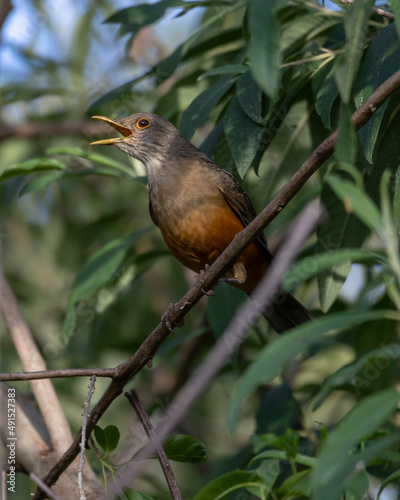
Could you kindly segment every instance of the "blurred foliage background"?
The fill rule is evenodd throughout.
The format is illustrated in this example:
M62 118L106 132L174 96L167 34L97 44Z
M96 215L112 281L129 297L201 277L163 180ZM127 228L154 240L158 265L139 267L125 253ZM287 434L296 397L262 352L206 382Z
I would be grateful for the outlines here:
M145 167L112 148L95 150L88 144L110 132L89 120L95 113L117 118L141 111L153 111L172 121L186 137L239 179L259 212L323 139L340 125L342 129L335 153L265 231L272 251L276 253L293 219L310 200L319 197L329 213L303 251L288 283L297 283L296 296L323 321L278 339L262 318L250 332L244 344L176 431L203 441L209 461L173 463L184 498L279 498L341 498L375 498L381 484L390 484L380 498L397 498L398 464L395 411L399 353L396 311L400 308L398 241L399 93L395 93L357 135L348 117L379 85L400 68L399 22L372 10L374 1L337 2L236 0L204 1L163 0L158 2L106 1L27 0L1 4L0 89L0 232L3 267L49 368L110 367L127 360L156 325L169 303L177 301L191 285L194 276L173 259L149 216ZM185 325L160 348L151 370L144 370L131 381L149 412L158 415L222 333L245 296L222 283L186 317ZM81 426L81 407L87 392L87 380L69 379L53 381L74 432ZM100 421L101 427L116 425L124 438L141 433L127 402L119 398ZM132 488L157 499L170 498L156 462ZM21 365L3 328L1 338L1 371L20 371ZM124 450L122 438L110 461L115 465L132 456L137 449ZM307 340L285 359L272 356L291 347L304 335ZM379 5L400 17L398 2ZM94 403L108 384L98 379ZM101 464L92 453L92 465L100 474ZM29 392L29 383L15 383L19 389ZM20 499L33 487L21 477L25 490Z

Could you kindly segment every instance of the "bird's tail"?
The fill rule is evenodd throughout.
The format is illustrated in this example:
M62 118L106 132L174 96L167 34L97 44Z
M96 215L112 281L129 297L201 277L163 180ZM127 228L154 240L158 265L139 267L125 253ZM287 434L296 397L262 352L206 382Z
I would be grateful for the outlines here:
M290 294L281 294L274 299L263 314L272 327L279 333L281 333L305 322L314 319L313 314Z

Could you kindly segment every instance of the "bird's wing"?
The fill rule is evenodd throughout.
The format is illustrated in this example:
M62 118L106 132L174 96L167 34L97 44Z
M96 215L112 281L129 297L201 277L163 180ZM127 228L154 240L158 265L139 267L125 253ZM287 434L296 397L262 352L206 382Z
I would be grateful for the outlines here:
M217 177L219 177L219 184L218 182L219 189L225 200L231 209L245 227L257 216L256 212L249 198L235 178L227 171L220 169L219 170L218 174L223 173ZM260 233L255 240L262 248L268 259L272 262L273 256L269 251L266 239L263 233Z

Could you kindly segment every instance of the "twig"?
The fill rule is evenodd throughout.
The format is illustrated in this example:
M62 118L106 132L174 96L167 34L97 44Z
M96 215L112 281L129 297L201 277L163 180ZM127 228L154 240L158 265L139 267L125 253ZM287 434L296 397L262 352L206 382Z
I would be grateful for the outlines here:
M239 310L231 321L224 333L210 351L202 363L194 371L185 385L178 393L165 411L166 417L156 431L157 439L162 442L173 430L188 410L210 383L219 370L226 364L232 354L243 342L250 327L258 320L259 314L272 304L276 292L280 290L282 278L317 225L321 212L314 202L307 207L292 225L288 232L289 236L279 251L273 264L255 291L252 295L252 300L245 303ZM145 462L136 461L131 462L127 470L118 479L118 484L111 487L108 493L111 499L115 492L113 488L120 488L129 484L143 471ZM149 458L151 451L145 449L134 458L139 459Z
M394 14L388 11L381 8L377 7L374 6L372 9L375 14L391 19L395 19L395 18ZM353 4L354 2L354 0L340 0L342 3L347 4Z
M19 381L43 379L60 378L83 377L108 377L113 378L116 374L115 368L107 368L103 369L99 368L74 368L70 369L48 370L32 372L22 372L0 373L0 381Z
M12 138L16 137L21 138L50 137L65 135L75 135L79 134L94 135L99 134L105 129L89 121L80 121L78 122L73 122L37 123L25 124L15 128L7 127L0 128L0 140Z
M136 393L134 389L132 390L124 394L128 399L135 411L148 437L155 449L167 483L173 499L176 500L183 500L174 474L160 441L157 436L149 418Z
M85 459L86 434L87 424L90 408L90 403L95 389L95 385L96 377L92 376L90 381L88 395L83 406L84 411L82 427L82 432L80 457L78 467L78 489L80 496L80 500L86 500L86 497L83 485L83 467Z
M46 370L46 364L23 317L18 305L17 300L11 288L3 275L1 265L1 245L0 248L0 313L23 366L26 371L42 371ZM70 446L72 440L72 436L69 425L61 406L51 381L47 380L39 380L37 381L31 381L31 387L49 432L53 449L60 455Z
M53 492L49 486L44 483L42 479L33 472L29 474L29 476L32 481L36 484L45 492L48 497L49 498L53 500L63 500Z
M244 250L262 229L270 223L290 201L306 182L333 153L338 131L335 131L317 147L311 155L272 200L248 226L236 236L234 240L215 262L203 275L203 285L193 286L175 306L174 310L169 315L172 327L178 325L184 317L200 299L204 295L203 291L211 288L218 280L233 264L237 259L238 255ZM113 380L96 405L92 412L88 422L88 434L92 431L97 422L115 398L121 393L126 382L142 369L154 355L159 347L170 332L162 321L146 339L131 358L125 363L118 367L118 376ZM356 129L361 128L372 116L376 111L400 86L400 69L377 88L365 103L351 116ZM50 470L45 479L46 484L53 484L79 453L79 447L81 431L79 431L72 444L57 464ZM43 497L39 494L35 494L34 500L38 500Z

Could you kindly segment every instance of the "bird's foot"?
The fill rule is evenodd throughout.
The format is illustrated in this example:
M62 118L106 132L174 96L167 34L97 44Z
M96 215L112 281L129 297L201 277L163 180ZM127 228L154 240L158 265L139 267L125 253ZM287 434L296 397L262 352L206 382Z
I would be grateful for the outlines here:
M194 285L197 286L204 285L204 275L210 266L207 264L205 264L205 268L204 270L200 270L200 273L194 277ZM201 290L204 294L208 296L213 296L214 294L214 290L212 289L205 291L202 286Z
M175 312L175 304L171 303L170 303L168 307L164 313L163 313L161 318L170 332L174 333L172 326L173 318L173 316ZM175 326L180 327L184 325L184 321L183 319L179 322L175 322Z
M247 278L247 272L243 264L239 263L236 263L233 267L234 276L232 277L223 277L218 281L230 283L243 284L246 282Z

